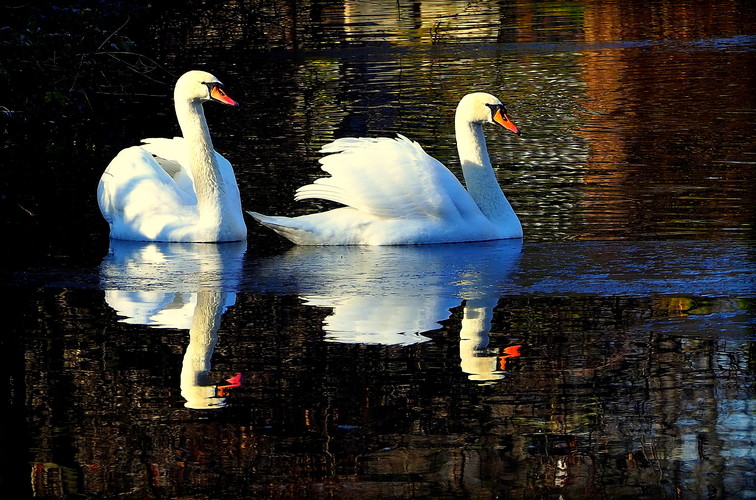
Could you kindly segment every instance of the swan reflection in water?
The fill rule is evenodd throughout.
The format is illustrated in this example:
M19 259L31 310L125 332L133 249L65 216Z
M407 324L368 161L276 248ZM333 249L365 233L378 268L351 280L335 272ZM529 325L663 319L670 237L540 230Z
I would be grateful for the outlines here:
M507 359L519 356L519 346L509 346L498 352L488 348L493 311L498 302L501 286L513 271L519 257L522 245L522 240L503 240L490 242L440 245L369 247L350 246L334 247L295 247L283 254L261 262L255 268L255 278L264 287L293 285L300 297L309 305L333 308L323 325L327 341L349 343L396 345L410 345L430 340L424 333L441 328L439 323L451 317L451 309L463 304L463 317L460 332L460 363L462 371L473 381L491 381L503 378Z
M391 247L295 247L281 255L253 261L248 271L243 270L245 243L204 244L196 243L143 243L112 240L109 254L100 266L106 302L123 317L122 322L158 327L189 330L190 338L182 366L181 391L188 408L219 408L225 405L225 390L240 383L239 377L232 377L227 384L215 384L209 380L210 362L218 337L218 330L223 312L234 303L243 275L246 287L266 293L292 293L292 287L307 305L333 309L322 325L328 342L392 345L409 345L431 340L424 333L440 328L440 322L448 319L453 308L463 305L459 344L461 369L472 380L484 382L503 378L507 359L519 356L519 345L493 350L488 348L493 311L498 301L500 286L510 275L520 256L521 240L463 244Z
M228 307L235 303L235 291L241 274L246 243L242 242L216 244L139 242L111 240L109 253L101 264L101 278L107 304L123 317L122 322L153 327L189 330L189 342L184 356L180 380L181 390L187 408L200 409L220 408L224 406L228 389L241 384L241 374L234 375L223 384L214 383L210 380L211 358L217 342L221 317Z

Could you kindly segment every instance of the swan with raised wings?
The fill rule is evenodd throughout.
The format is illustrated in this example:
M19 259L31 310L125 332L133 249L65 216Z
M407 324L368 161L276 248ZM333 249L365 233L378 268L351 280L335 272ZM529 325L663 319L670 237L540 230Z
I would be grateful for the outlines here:
M400 135L396 138L340 138L321 148L321 153L331 153L320 160L323 170L331 175L297 189L295 200L318 198L344 204L341 208L296 217L268 216L253 212L247 212L262 224L271 228L294 243L302 245L397 245L447 243L522 238L520 221L500 188L488 154L483 128L486 123L498 124L518 135L520 131L508 116L506 109L499 99L487 93L477 92L463 96L457 107L455 117L456 139L466 190L451 171L425 152L420 145Z
M213 101L233 106L238 104L224 92L222 83L211 74L201 71L189 71L178 79L174 92L175 110L183 137L144 139L141 145L122 150L110 163L100 179L97 195L99 207L110 228L110 238L125 240L181 242L216 242L245 240L247 231L242 212L239 191L232 167L226 159L214 150L203 110L203 102Z

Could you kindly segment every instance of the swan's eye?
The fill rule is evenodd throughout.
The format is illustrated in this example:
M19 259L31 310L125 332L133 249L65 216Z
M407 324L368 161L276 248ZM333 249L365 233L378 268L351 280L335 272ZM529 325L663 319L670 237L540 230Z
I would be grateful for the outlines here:
M221 89L222 85L218 82L202 82L208 89L209 94L212 95L214 89L218 89L216 91L221 93L221 95L225 95Z
M501 116L505 118L506 120L507 114L508 114L506 109L503 104L493 104L487 103L486 106L490 107L492 119L493 118L499 110L501 112Z

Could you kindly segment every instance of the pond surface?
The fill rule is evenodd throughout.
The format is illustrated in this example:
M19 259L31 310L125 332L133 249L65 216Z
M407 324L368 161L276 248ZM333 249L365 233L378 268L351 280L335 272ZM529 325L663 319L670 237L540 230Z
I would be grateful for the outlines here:
M3 188L6 232L1 279L8 327L0 340L6 423L0 430L0 489L17 498L756 498L756 372L754 220L756 94L754 6L747 2L522 1L502 3L456 1L296 3L232 4L218 18L177 11L153 19L151 53L166 69L140 92L92 97L95 117L69 127L57 123L6 133ZM274 214L302 214L324 208L316 202L293 202L294 189L320 176L318 148L337 137L406 134L459 175L452 116L461 95L480 89L499 95L524 134L520 137L488 129L488 145L500 183L523 224L525 240L416 247L360 248L292 248L249 219L250 240L239 244L147 244L110 241L94 197L97 179L114 153L142 138L177 134L170 96L175 75L195 66L211 70L241 108L206 107L215 145L234 165L245 209Z

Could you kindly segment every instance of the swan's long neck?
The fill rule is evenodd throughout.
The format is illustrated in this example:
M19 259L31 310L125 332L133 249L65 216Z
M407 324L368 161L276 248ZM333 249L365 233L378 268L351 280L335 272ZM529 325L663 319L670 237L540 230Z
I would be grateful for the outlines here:
M455 128L458 151L466 187L471 196L486 217L491 221L502 225L516 216L512 208L501 189L490 161L482 123L472 122L461 117L458 111L455 121Z
M189 167L192 171L200 216L202 219L215 220L220 219L220 202L223 188L212 142L201 101L195 100L183 100L177 97L175 103L177 117L188 152Z

